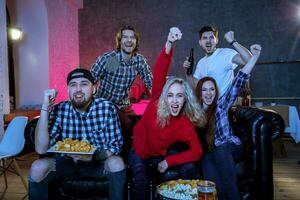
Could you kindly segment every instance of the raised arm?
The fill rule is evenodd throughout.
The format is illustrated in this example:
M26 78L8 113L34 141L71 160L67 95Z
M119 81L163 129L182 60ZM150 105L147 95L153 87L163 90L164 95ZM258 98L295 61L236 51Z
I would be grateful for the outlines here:
M44 93L44 100L41 111L39 120L38 121L35 131L35 149L38 154L42 154L46 153L47 150L49 145L49 141L48 122L48 111L49 107L53 105L55 100L56 92L55 90L45 90Z
M182 35L181 31L176 27L172 27L169 32L167 40L165 44L165 48L163 50L160 54L154 66L153 80L152 97L153 99L157 99L160 95L164 85L166 81L166 76L167 76L172 57L172 50L174 45L176 41L181 39Z
M249 75L251 72L260 55L261 51L261 46L257 44L250 46L251 52L253 55L247 63L237 74L233 81L231 86L230 87L221 98L227 99L225 100L227 101L222 101L223 103L223 108L229 109L232 105L234 102L240 91L244 86L249 78Z
M173 28L170 28L170 32L169 32L167 40L165 46L165 52L166 54L170 54L171 50L174 45L174 41L175 43L176 41L181 39L182 35L182 34L179 28L175 27L171 27Z
M232 31L228 31L224 36L224 37L228 43L232 45L238 53L238 54L234 56L232 62L238 65L244 65L249 61L252 56L251 52L246 48L236 41L234 37L234 32Z
M250 47L251 52L253 55L247 63L241 70L243 72L247 74L250 74L258 59L260 55L262 47L261 49L261 46L259 44L255 44Z

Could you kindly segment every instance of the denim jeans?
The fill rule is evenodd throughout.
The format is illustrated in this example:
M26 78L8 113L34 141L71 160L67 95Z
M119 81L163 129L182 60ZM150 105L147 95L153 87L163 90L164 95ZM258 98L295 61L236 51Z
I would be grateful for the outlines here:
M104 170L104 162L100 163L87 162L79 161L76 163L74 163L73 159L68 157L54 157L56 161L56 171L51 171L45 179L40 182L34 182L29 176L29 200L38 200L42 199L45 200L49 199L49 195L48 188L49 184L59 180L74 178L74 179L83 177L90 178L99 178L106 177L110 180L109 193L110 199L123 200L123 191L125 180L125 170L118 172L111 173Z
M157 168L158 163L164 160L164 156L157 157L153 157L146 159L142 159L136 154L134 150L130 150L128 156L128 161L131 167L131 168L133 175L133 185L135 189L135 200L143 200L147 199L147 195L146 195L148 180L148 176L154 174L149 174L149 172L147 166L152 165L153 165L154 169L158 169ZM195 178L195 170L196 172L195 165L192 163L187 163L180 165L179 165L175 167L179 170L180 176L180 178L185 179L191 179ZM169 154L174 154L174 152L169 152Z
M217 191L218 200L240 200L240 198L237 186L237 176L236 171L235 164L242 156L242 145L236 145L231 143L228 143L215 147L214 151L205 153L201 162L202 167L203 179L208 180L215 182Z

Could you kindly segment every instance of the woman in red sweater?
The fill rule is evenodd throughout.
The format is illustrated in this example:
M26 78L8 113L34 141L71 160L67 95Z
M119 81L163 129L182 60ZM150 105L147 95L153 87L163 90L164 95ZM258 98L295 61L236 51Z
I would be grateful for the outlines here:
M203 153L195 130L196 126L201 127L206 123L206 118L204 113L187 82L180 78L173 77L166 80L166 78L173 54L173 45L176 41L181 39L181 33L178 28L172 27L170 31L165 47L161 52L154 67L154 75L152 92L152 96L141 120L135 125L134 130L133 148L129 153L128 159L133 173L133 183L135 187L136 195L135 193L136 200L145 199L145 193L148 180L146 166L150 163L157 165L157 169L160 173L164 173L167 169L176 166L180 172L181 178L186 179L190 179L194 178L195 170L193 162L199 159ZM189 147L187 150L173 154L168 154L168 150L170 146L179 142L186 143Z

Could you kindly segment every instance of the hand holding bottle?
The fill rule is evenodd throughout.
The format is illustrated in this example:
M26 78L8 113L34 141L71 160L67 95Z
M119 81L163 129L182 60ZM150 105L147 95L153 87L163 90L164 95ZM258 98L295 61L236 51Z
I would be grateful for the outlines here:
M191 48L189 57L188 58L189 65L186 69L186 73L187 75L191 75L193 72L194 61L193 48Z

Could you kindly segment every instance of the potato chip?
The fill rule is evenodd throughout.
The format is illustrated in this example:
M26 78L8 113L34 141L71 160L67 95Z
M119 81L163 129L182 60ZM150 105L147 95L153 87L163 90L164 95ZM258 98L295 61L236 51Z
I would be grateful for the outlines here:
M93 151L94 148L93 147L90 143L91 142L86 141L82 141L75 139L67 138L62 141L58 141L55 146L55 150L59 151L74 152L89 152Z

